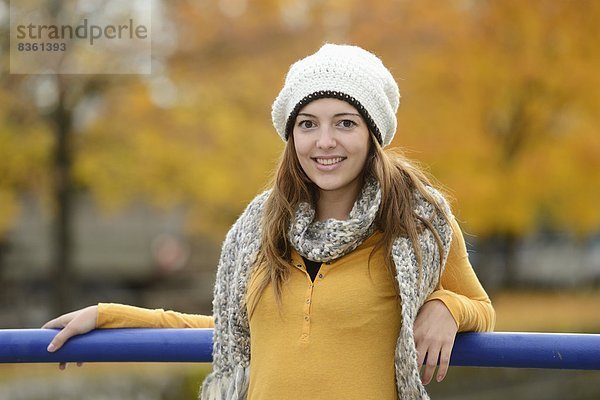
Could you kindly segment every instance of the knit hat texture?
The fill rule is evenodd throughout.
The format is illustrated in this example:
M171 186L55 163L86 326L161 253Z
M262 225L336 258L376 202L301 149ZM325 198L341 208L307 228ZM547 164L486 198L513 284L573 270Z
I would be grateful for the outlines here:
M396 113L399 105L400 96L398 86L392 75L376 55L359 47L348 45L325 44L315 53L292 64L285 80L284 86L272 105L272 121L279 135L286 141L293 128L293 124L300 109L313 100L326 97L341 99L353 105L360 113L381 144L385 146L391 143L397 127Z

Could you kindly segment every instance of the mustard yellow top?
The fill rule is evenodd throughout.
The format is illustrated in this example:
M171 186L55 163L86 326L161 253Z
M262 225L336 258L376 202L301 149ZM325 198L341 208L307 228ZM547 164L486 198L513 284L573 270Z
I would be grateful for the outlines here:
M375 233L353 252L321 267L313 284L310 279L301 257L293 251L290 278L284 288L281 315L276 307L272 290L269 286L260 298L255 311L250 317L251 357L249 400L282 398L294 400L308 384L315 388L310 399L360 399L371 398L375 392L378 399L397 399L394 371L394 351L401 323L400 305L395 282L384 266L381 249L374 253L369 264L369 255L380 234ZM461 331L493 330L495 315L489 298L479 282L468 260L464 239L457 224L453 221L455 233L444 272L439 287L427 300L439 299L446 304ZM187 327L204 328L215 326L212 317L159 310L150 310L116 304L99 304L97 328L145 327ZM251 303L258 276L265 271L259 266L251 277L248 288L248 299ZM351 382L341 386L336 382Z
M96 325L97 328L214 328L214 320L212 316L208 316L192 314L186 314L173 311L165 311L162 309L156 309L152 310L133 306L111 303L98 303L98 315Z
M373 235L351 253L336 260L322 265L314 282L310 278L300 254L292 252L293 268L284 288L281 315L277 308L271 287L267 287L260 298L255 311L250 317L251 363L248 399L306 399L306 385L312 386L311 400L350 399L369 399L375 394L378 400L397 399L394 369L394 355L401 322L400 302L393 278L383 264L382 251L378 250L369 261L369 255L381 234ZM248 303L252 304L252 290L265 269L259 267L250 279Z

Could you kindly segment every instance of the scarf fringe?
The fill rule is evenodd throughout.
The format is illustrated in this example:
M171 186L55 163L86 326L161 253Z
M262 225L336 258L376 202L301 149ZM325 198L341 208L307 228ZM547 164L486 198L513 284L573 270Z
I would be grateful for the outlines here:
M207 376L203 383L199 399L202 400L243 400L247 398L249 383L249 368L240 367L236 367L232 374L222 375L218 375L214 372Z

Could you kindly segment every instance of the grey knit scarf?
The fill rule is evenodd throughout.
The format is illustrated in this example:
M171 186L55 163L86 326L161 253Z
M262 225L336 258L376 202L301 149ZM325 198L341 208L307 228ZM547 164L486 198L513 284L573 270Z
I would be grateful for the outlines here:
M294 222L291 226L288 237L292 246L297 250L300 255L313 261L322 262L332 261L350 252L359 246L374 230L373 222L377 214L381 200L381 195L379 186L375 180L369 180L363 187L360 194L351 211L347 220L329 219L325 221L314 221L316 210L308 203L301 203L296 212Z
M266 191L252 201L230 230L223 245L214 291L213 310L215 321L213 359L213 371L203 382L201 400L246 400L249 381L250 355L250 334L245 299L247 283L260 246L261 232L260 228L264 204L270 193ZM392 256L396 268L401 302L402 324L396 347L395 362L398 399L429 399L420 379L413 330L415 318L421 306L437 285L441 266L445 264L452 237L452 229L443 216L416 191L414 213L430 221L442 240L444 254L440 254L434 234L426 229L421 232L418 240L422 255L422 272L419 280L419 268L415 251L410 240L404 236L393 241ZM347 219L343 221L331 219L324 221L314 221L315 211L309 204L303 203L299 206L289 232L289 241L301 255L312 260L324 262L337 258L354 250L374 231L373 222L381 201L381 193L376 181L368 181L364 186ZM450 217L450 209L441 194L431 187L427 189Z

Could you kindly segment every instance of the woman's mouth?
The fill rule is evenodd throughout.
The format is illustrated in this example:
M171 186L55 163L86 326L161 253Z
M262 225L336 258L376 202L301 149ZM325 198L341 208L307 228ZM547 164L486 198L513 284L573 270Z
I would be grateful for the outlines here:
M316 157L312 159L315 160L318 164L327 166L336 164L344 160L346 158L340 157L326 158L322 158Z
M337 168L340 164L340 163L346 159L345 157L341 157L317 157L311 158L315 161L317 169L324 171L330 171Z

